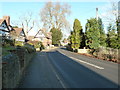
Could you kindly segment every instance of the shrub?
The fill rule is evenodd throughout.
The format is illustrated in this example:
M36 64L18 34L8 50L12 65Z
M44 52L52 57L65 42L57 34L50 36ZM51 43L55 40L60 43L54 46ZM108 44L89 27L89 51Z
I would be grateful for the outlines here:
M23 46L23 42L21 41L15 41L15 46Z
M30 53L35 52L35 50L34 46L27 43L24 45L25 50L26 48L29 54Z
M44 49L45 48L43 44L41 43L43 42L34 41L30 41L32 42L27 43L35 47L36 48L40 48L40 50Z
M36 48L40 48L41 47L41 43L39 42L38 42L34 44L35 49Z
M66 49L70 51L73 51L72 47L71 49L71 44L67 44L69 45L66 45Z
M4 39L3 42L3 44L1 45L6 46L14 46L14 40L6 39Z

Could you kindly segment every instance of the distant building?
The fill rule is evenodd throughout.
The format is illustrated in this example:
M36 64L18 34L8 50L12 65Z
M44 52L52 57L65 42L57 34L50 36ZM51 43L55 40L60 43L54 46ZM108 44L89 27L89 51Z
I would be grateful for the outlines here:
M7 19L6 19L4 15L3 19L0 19L0 36L2 36L8 38L9 38L9 31L10 33L9 24L9 18L11 17L7 16L6 15Z
M42 43L44 46L45 47L53 45L52 44L52 39L51 32L45 32L45 29L40 29L35 36L30 36L27 38L31 41L38 41L42 42Z
M47 32L46 35L45 39L46 38L45 42L44 40L43 43L46 42L46 46L51 46L52 44L52 33L51 32Z
M16 34L14 34L16 38L15 39L16 41L20 41L24 42L25 40L25 33L23 29L24 28L12 28L14 29L10 32L14 32Z

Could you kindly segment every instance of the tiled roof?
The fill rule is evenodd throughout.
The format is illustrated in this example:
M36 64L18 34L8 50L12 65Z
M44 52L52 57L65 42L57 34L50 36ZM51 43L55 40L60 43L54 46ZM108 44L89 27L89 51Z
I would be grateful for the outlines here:
M17 35L19 35L23 29L24 28L13 28L15 31Z
M34 39L34 36L28 36L29 41L30 40Z
M0 26L4 20L5 19L0 19Z

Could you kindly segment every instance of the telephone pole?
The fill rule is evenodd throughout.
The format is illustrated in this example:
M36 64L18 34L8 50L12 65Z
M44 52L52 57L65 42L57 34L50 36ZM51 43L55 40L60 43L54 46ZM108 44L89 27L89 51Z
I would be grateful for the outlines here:
M96 8L96 18L98 21L98 8Z

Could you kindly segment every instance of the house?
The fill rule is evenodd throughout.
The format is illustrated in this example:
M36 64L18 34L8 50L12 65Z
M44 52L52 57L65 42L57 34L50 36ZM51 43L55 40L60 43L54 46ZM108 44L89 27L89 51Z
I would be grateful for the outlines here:
M40 41L41 41L44 46L45 47L53 45L52 44L52 39L51 32L46 32L44 28L42 29L40 29L35 36L34 39L31 39L37 41L35 40Z
M25 42L25 33L23 29L24 28L12 28L14 29L10 32L13 34L12 37L13 35L16 41L20 41Z
M42 38L41 37L29 36L28 35L28 40L31 41L38 41L36 42L42 41Z
M52 44L52 38L51 34L53 34L51 32L47 32L46 35L46 36L43 41L43 45L47 46L51 46Z
M5 17L2 19L0 19L0 36L8 38L10 38L9 35L10 30L9 27L9 21L6 20ZM9 17L9 16L8 15L8 17Z
M33 38L34 40L34 36L28 36L28 40L30 41L34 41Z

